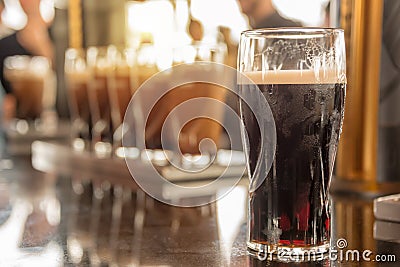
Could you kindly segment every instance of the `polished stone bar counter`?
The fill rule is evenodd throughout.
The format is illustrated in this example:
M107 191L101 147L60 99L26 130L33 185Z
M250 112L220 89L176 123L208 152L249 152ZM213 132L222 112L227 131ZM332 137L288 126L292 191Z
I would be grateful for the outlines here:
M180 208L166 205L152 199L134 185L133 181L121 184L115 183L115 176L108 179L98 179L89 172L82 172L72 169L68 172L41 172L32 168L30 156L11 157L13 168L0 171L0 266L394 266L400 266L400 231L384 236L378 227L400 229L400 227L386 222L377 222L374 217L372 199L341 195L335 196L333 202L333 246L341 238L347 240L347 246L341 250L345 252L349 249L372 250L371 261L342 261L325 259L321 261L295 264L260 260L248 254L246 248L246 216L247 188L245 182L241 183L226 196L214 203L196 208ZM396 256L397 262L378 262L373 260L377 254Z

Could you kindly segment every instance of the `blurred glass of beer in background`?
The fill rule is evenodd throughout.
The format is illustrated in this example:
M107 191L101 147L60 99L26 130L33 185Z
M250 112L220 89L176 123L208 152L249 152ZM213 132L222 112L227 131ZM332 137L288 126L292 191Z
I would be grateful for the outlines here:
M141 45L137 50L137 54L133 68L134 78L133 76L134 90L135 90L139 87L148 79L159 71L157 64L157 48L152 44L146 44Z
M24 121L25 126L34 123L36 130L45 130L47 131L56 129L56 114L54 109L55 103L56 84L55 76L50 63L45 57L35 56L36 57L24 56L13 56L5 59L4 66L4 76L10 83L17 102L16 118L18 122ZM24 127L25 132L29 131L29 127ZM39 127L45 123L47 127Z
M153 108L146 124L146 135L145 133L146 144L148 148L156 148L171 149L176 140L174 133L179 132L178 138L180 151L184 154L200 154L199 146L201 141L208 139L214 143L218 147L222 130L222 126L216 121L221 121L223 117L223 109L218 107L212 106L204 102L204 105L194 105L187 103L183 106L179 107L179 111L173 113L172 117L167 120L167 116L176 108L187 101L199 98L205 98L224 102L226 93L226 89L220 86L214 84L196 81L200 73L209 72L207 75L219 75L223 78L221 74L215 72L215 68L211 68L212 72L206 63L205 65L198 64L195 68L181 69L178 72L173 69L162 74L166 76L163 80L170 81L182 80L183 77L193 78L193 82L184 84L173 88L158 101ZM194 44L173 48L173 65L178 65L184 63L191 63L203 61L210 62L223 63L226 55L226 48L225 44L216 44L194 43ZM201 115L185 123L185 116L190 113L193 113L193 108L201 114L208 109L212 112L212 119L202 117ZM161 136L163 127L168 137L161 142ZM167 81L163 86L170 86ZM183 129L176 129L177 126Z
M111 155L112 149L112 126L110 101L108 91L108 81L109 77L112 73L112 68L116 53L116 49L113 45L108 47L90 47L87 51L87 60L90 71L90 77L88 85L88 92L91 117L93 125L92 132L92 143L95 154L101 157L107 157Z
M122 147L122 137L124 133L123 125L122 124L127 107L136 86L133 77L133 66L135 62L135 57L136 53L134 49L122 49L118 50L114 50L112 58L112 71L110 71L108 78L108 90L110 102L112 124L113 128L113 144L114 150L118 156L117 149Z
M157 66L157 62L158 50L153 44L149 43L142 43L140 47L136 49L135 54L134 63L132 67L132 93L134 94L148 79L160 71ZM128 123L131 128L130 130L134 137L135 140L137 132L141 129L136 129L137 124ZM152 88L149 88L145 95L152 94L156 92L152 90L158 90L160 86L164 86L160 84L156 85L152 84ZM147 106L151 106L152 104L148 97L140 99L142 105ZM139 106L132 106L135 113L138 107ZM153 146L151 143L150 148L154 149L159 147ZM154 120L158 118L153 118Z
M73 143L72 144L75 149L79 150L88 149L90 148L91 132L92 127L89 104L88 93L88 88L87 88L90 75L86 60L86 51L83 49L77 49L71 48L66 51L65 58L65 74L68 91L69 102L72 124Z

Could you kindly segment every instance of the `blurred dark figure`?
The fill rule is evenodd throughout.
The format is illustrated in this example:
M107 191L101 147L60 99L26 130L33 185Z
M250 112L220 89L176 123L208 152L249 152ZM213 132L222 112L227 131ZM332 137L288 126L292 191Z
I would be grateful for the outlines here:
M27 17L27 22L24 28L12 34L0 39L0 81L3 86L6 93L3 100L3 116L5 120L12 118L15 111L15 99L12 94L12 90L10 84L4 79L4 59L10 56L19 55L43 56L49 59L50 62L53 62L54 58L52 41L51 41L48 30L49 24L45 22L41 16L39 6L41 0L20 0L20 4Z
M381 182L400 182L400 104L399 106L400 95L400 30L398 26L400 25L400 1L396 0L384 0L384 6L382 32L381 69L380 70L380 88L379 111L378 156L378 180Z
M272 0L238 0L241 7L242 12L248 17L250 25L253 29L262 28L287 27L298 27L302 26L301 24L285 18L283 17L277 12L272 3Z
M15 108L15 99L10 95L4 95L4 90L1 82L0 84L0 96L2 109L0 111L0 123L3 117L3 116L7 118L12 117L14 116L13 112ZM4 26L2 20L1 15L5 7L3 2L4 1L0 0L0 39L4 36L8 36L10 33L8 28ZM4 144L2 128L0 127L0 146L2 152L4 145ZM2 78L3 74L3 65L1 65L0 68L1 73L0 75L0 79L3 80ZM1 156L3 153L0 152ZM3 52L1 51L0 51L1 54Z

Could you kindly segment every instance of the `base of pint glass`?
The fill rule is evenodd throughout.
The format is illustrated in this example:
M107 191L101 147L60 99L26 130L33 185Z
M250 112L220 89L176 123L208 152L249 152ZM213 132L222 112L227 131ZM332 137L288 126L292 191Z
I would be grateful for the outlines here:
M113 145L109 142L98 141L93 143L93 150L96 157L101 158L107 158L111 157L113 149L112 146Z
M284 262L298 262L319 261L325 259L328 255L330 245L328 241L322 245L310 246L295 246L273 245L264 244L253 242L247 242L248 251L250 255L254 256L261 260L268 260Z

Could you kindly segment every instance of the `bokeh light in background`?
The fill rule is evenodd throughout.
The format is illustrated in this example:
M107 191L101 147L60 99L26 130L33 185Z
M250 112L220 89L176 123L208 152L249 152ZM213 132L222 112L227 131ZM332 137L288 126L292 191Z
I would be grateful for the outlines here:
M54 8L55 4L54 0L41 0L40 5L40 12L42 17L44 21L48 23L52 21L53 20L55 15L55 12Z
M22 9L18 0L4 0L4 3L5 7L1 15L2 23L8 27L15 30L19 30L23 28L26 24L27 22L27 18L23 10Z
M175 6L175 12L170 0L158 0L145 2L137 1L127 2L126 6L127 22L127 41L129 46L135 47L149 35L153 36L154 40L152 40L156 46L180 45L190 43L191 39L187 32L187 26L189 22L189 8L186 0L177 0ZM241 31L248 29L248 24L245 18L241 13L238 4L235 0L192 0L191 9L192 14L195 19L200 21L204 29L204 36L203 40L207 42L216 42L218 33L218 26L224 26L230 28L232 33L233 41L238 42ZM223 14L220 13L223 9Z
M145 43L150 42L156 45L162 45L167 46L172 45L173 39L171 34L175 33L174 26L174 13L172 4L166 0L160 0L156 1L145 1L147 2L137 1L127 2L126 7L127 35L127 41L130 47L138 47L141 42Z
M276 0L272 0L275 7L281 14L286 17L294 20L299 21L305 26L322 26L324 22L325 16L325 9L330 0L327 0Z
M206 31L210 31L210 37L216 35L216 30L218 26L223 26L228 27L231 31L233 41L237 42L239 41L240 33L245 30L249 29L247 18L242 14L239 6L237 0L192 0L192 13L194 17L201 21Z
M238 42L241 31L249 29L247 17L242 14L237 0L192 0L192 14L203 23L206 29L214 29L218 26L225 26L231 29L232 37ZM271 0L274 6L282 16L299 22L305 26L323 26L325 15L325 9L329 1L330 0Z
M2 23L8 27L14 30L19 30L25 27L27 21L27 17L22 8L20 4L19 0L4 0L5 9L3 11L1 15ZM45 22L51 22L54 18L55 15L54 6L55 3L54 0L41 0L40 7L40 12L42 17Z

